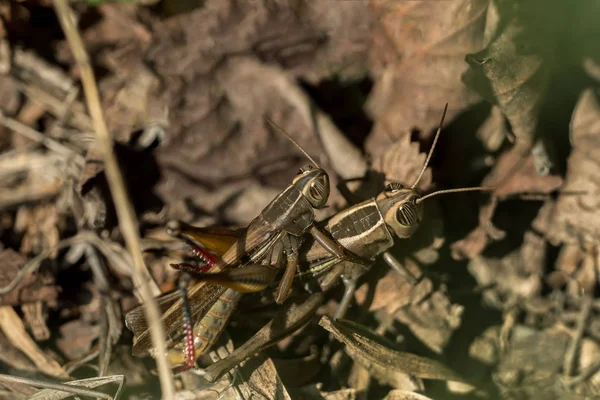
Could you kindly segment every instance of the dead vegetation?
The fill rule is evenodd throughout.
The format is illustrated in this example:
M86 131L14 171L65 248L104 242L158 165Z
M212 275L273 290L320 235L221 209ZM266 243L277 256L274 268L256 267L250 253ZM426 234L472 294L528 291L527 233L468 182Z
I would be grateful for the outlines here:
M0 4L0 377L2 399L60 399L72 395L137 399L175 396L181 399L227 398L312 399L584 399L600 397L600 321L598 293L600 222L600 82L600 9L594 1L454 0L450 1L374 0L336 1L222 0L84 4L71 3L83 41L80 47L65 27L66 1L16 0ZM138 304L176 287L179 274L168 265L188 258L185 247L165 234L166 222L175 219L199 226L245 227L289 183L305 159L290 142L267 127L265 116L277 122L329 172L333 187L345 181L357 203L378 194L389 179L410 184L419 173L446 102L449 106L444 129L430 166L417 188L422 192L469 186L494 186L492 193L461 193L438 197L426 203L424 220L412 239L397 240L392 252L419 281L413 286L379 261L361 279L346 321L332 319L343 290L339 286L320 297L286 305L318 309L302 329L282 340L276 326L260 331L277 313L277 307L263 304L264 296L246 295L217 347L197 360L205 375L187 372L172 379L164 363L158 383L155 360L131 357L132 334L123 326L124 314ZM227 374L219 372L227 357L258 332L256 339L265 350ZM347 207L339 189L333 189L321 220ZM204 378L225 375L214 386ZM119 187L119 170L128 195ZM107 151L113 145L116 165ZM94 86L100 101L94 105Z

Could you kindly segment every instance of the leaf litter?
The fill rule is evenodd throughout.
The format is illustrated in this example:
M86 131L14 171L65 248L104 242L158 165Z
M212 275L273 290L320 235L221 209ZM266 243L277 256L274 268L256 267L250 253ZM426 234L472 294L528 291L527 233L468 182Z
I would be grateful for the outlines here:
M329 171L333 186L346 181L353 200L362 201L378 194L387 178L411 186L422 165L445 104L450 106L437 151L418 189L424 193L462 186L492 186L490 194L466 193L427 199L424 223L411 239L396 241L393 254L420 281L414 287L379 262L361 280L346 321L329 320L341 296L339 288L327 294L315 317L291 325L296 332L277 344L267 339L281 336L282 325L269 325L253 340L266 340L260 358L249 358L214 386L190 372L176 377L179 398L303 398L312 399L565 398L580 399L600 396L600 320L598 316L598 164L600 115L598 75L597 24L591 23L598 10L591 0L576 3L507 0L421 1L285 2L270 0L247 2L211 1L78 5L75 12L95 71L103 108L136 211L153 293L174 288L178 277L168 264L186 260L185 250L169 243L163 229L170 218L200 225L246 226L306 161L290 143L269 128L263 117L274 119ZM106 184L104 163L79 82L80 72L49 1L39 1L0 6L0 182L1 373L91 387L83 379L106 377L106 384L127 377L121 398L159 397L153 366L129 355L131 336L123 327L122 315L142 299ZM198 360L203 368L237 350L278 312L257 296L250 296L233 318L221 345ZM32 381L3 382L5 395L20 398L36 392ZM351 112L368 122L360 134L332 108L358 104ZM346 207L341 190L333 189L328 208L318 214L322 219ZM66 393L37 391L38 398L65 398ZM581 16L581 24L566 24L566 16ZM304 368L312 371L303 380L293 377ZM39 13L51 16L49 24L40 24ZM353 103L335 97L352 92ZM335 334L329 337L318 320Z

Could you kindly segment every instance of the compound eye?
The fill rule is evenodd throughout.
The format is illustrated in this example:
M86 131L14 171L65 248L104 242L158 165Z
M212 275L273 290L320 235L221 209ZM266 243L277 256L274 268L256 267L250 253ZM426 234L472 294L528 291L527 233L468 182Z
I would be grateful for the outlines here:
M417 209L415 204L411 202L407 202L398 208L396 214L396 218L399 223L404 226L411 226L419 223L419 217Z
M404 188L405 187L401 184L397 182L390 182L386 187L386 191L387 191L391 192L400 190Z
M309 188L309 193L312 198L316 200L321 200L324 198L325 194L325 184L323 179L318 179L311 183L311 184Z

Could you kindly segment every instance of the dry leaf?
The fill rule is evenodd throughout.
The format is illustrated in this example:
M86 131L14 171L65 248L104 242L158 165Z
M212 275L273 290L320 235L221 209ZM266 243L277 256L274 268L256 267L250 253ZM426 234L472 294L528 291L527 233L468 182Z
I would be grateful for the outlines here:
M361 325L347 320L339 320L333 321L324 315L319 324L333 334L335 338L345 344L346 351L352 359L367 369L373 376L382 381L402 389L415 390L419 389L418 381L414 381L415 378L457 381L466 382L457 373L435 360L395 350L392 343Z
M418 338L431 349L440 354L450 339L452 334L460 325L464 307L457 304L452 304L444 292L440 289L433 291L432 282L427 278L423 280L414 288L410 304L401 308L394 314L395 318L407 326L413 333Z
M533 156L523 156L519 148L516 146L503 152L496 162L493 168L483 181L481 185L494 187L494 196L500 199L522 193L547 194L557 189L562 183L562 178L557 175L540 176L536 170Z
M57 340L57 346L65 355L69 360L76 360L82 358L89 353L92 347L92 342L98 338L99 330L100 332L99 326L95 326L80 319L66 323L60 327L60 336Z
M59 293L59 287L54 284L54 278L46 273L28 274L17 288L4 295L0 296L0 304L5 305L20 305L26 303L42 301L53 307L56 305ZM25 257L11 249L0 250L0 287L5 287L14 280L19 272L28 261Z
M8 306L4 306L0 308L0 328L11 342L15 346L29 357L41 371L49 375L59 377L65 377L67 375L61 366L55 361L42 352L26 331L22 322L12 307Z
M105 385L110 384L119 383L118 387L114 392L114 398L118 398L122 387L125 381L125 377L122 375L114 375L110 376L106 376L83 379L65 382L66 385L70 385L93 389ZM29 400L61 400L73 396L73 393L69 393L54 389L44 389L39 391L30 397Z
M43 302L39 301L32 303L24 304L20 307L24 316L25 322L31 331L36 341L44 341L49 339L51 334L46 323L48 316L45 308Z
M458 112L477 101L478 97L461 82L461 74L468 68L463 59L467 53L478 51L482 49L488 0L465 0L452 2L387 0L371 2L374 18L378 23L374 25L373 44L371 56L377 79L367 107L376 123L366 146L372 155L378 155L407 131L416 128L426 133L438 126L445 103L449 103L447 122L451 121Z
M467 84L490 102L499 106L511 124L519 148L531 148L533 144L539 108L545 94L549 77L548 68L544 68L544 64L540 55L523 53L519 40L523 40L523 27L521 21L500 6L500 22L498 26L501 30L495 36L485 49L475 54L469 54L466 59L470 67L464 78ZM512 6L506 5L506 9Z
M242 386L247 387L252 394L259 394L268 400L292 400L285 386L279 377L276 369L271 359L262 354L246 362L242 368L242 374L248 377Z
M0 332L0 360L4 363L15 369L28 372L34 373L37 369L36 365L22 352L20 350L16 349L4 334Z
M403 135L385 150L374 162L374 168L378 171L384 173L386 179L401 183L408 187L412 186L415 182L425 162L426 154L419 151L419 144L411 141L410 135ZM430 188L432 178L430 169L427 169L416 188L423 192Z
M395 271L391 269L382 278L377 280L374 295L369 307L369 311L384 309L388 315L392 315L397 309L410 303L410 296L413 289L411 284L404 279ZM365 285L361 285L355 294L356 298L358 304L363 304L366 299L368 292L370 288ZM409 272L419 272L409 268Z
M491 287L483 293L486 302L502 309L505 302L515 296L521 299L527 299L539 295L541 288L541 278L543 274L546 253L545 240L534 233L526 232L523 246L500 259L478 256L470 261L468 268L481 287Z
M488 203L480 208L479 225L466 238L456 242L451 245L453 259L472 259L481 254L491 239L498 240L504 238L505 232L500 230L493 225L492 220L499 201L508 197L523 194L546 195L559 188L563 181L561 177L557 175L540 176L536 171L533 156L523 157L518 147L513 147L502 154L490 172L483 181L481 185L495 188L492 197Z
M306 96L296 82L296 78L302 77L315 82L332 73L354 76L365 70L370 20L365 1L343 2L333 9L326 3L297 2L291 3L262 0L249 4L231 1L211 0L198 9L155 23L153 41L148 52L147 61L152 63L160 78L168 82L163 93L169 107L169 140L156 152L165 171L165 181L159 191L167 202L192 195L201 197L206 193L234 184L254 182L280 189L287 184L305 160L282 135L269 131L263 117L269 116L285 129L311 154L319 155ZM249 215L244 218L246 223L256 215Z
M580 371L584 371L589 367L593 368L594 364L597 363L600 358L600 347L595 340L587 338L583 338L581 342L581 347L579 351L578 366ZM582 396L600 396L600 372L596 372L587 379L582 382L576 383L573 388L573 392Z
M498 363L500 354L499 343L501 326L494 326L487 329L471 343L469 350L469 356L485 365L492 366Z
M221 88L223 98L230 97L237 101L218 101L213 109L207 110L208 115L202 117L201 121L190 121L192 127L179 131L176 126L170 130L174 135L168 144L159 150L159 159L166 170L164 183L159 189L165 200L169 202L187 195L202 198L215 190L232 192L228 187L236 187L237 191L230 195L234 201L240 193L239 189L257 181L264 188L267 181L271 188L283 188L290 182L299 167L308 163L305 157L281 134L272 130L262 116L268 115L288 132L310 154L317 155L317 137L313 133L308 98L297 88L296 83L278 67L269 67L249 59L236 59L223 65L218 74L218 79L222 79ZM241 219L232 222L247 223L256 216L256 208ZM225 215L233 200L219 204L218 212ZM198 108L194 107L194 114L188 118L198 118ZM201 136L202 131L213 133L208 136ZM202 94L204 89L200 88L193 92ZM176 113L174 118L187 118Z
M53 204L41 204L30 207L20 207L17 215L16 230L24 232L20 251L25 254L37 254L47 250L55 248L60 239L58 223L59 218L57 207ZM56 257L56 253L52 253L51 257Z
M500 147L509 134L505 122L505 118L501 109L497 106L492 106L492 108L489 116L476 132L477 137L483 144L488 151L494 152L500 149Z
M600 222L598 215L600 192L600 175L598 165L600 157L600 106L597 97L592 90L586 90L580 97L573 115L570 128L572 151L568 161L568 169L565 182L555 208L550 230L548 236L554 242L578 242L582 244L595 243L600 239Z
M559 328L550 328L540 331L523 326L517 324L512 331L508 353L502 357L494 375L494 381L499 386L502 393L507 396L523 396L527 398L545 399L552 398L563 398L564 390L559 386L558 374L562 367L564 355L570 336L566 331Z

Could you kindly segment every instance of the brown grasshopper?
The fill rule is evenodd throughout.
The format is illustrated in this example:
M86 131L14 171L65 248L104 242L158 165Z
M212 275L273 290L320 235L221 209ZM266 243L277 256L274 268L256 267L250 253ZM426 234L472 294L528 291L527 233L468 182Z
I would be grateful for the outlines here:
M491 188L480 187L442 190L423 196L417 192L415 188L425 171L438 139L445 115L445 109L431 149L418 177L411 187L405 187L399 183L391 183L377 197L352 206L336 214L327 220L323 229L348 251L365 259L373 260L382 253L386 262L396 269L401 267L399 262L387 251L394 243L394 236L404 239L412 236L422 220L424 211L423 200L441 194L465 191L486 190ZM317 241L306 241L300 249L300 258L298 278L317 278L322 291L326 291L342 278L346 288L345 292L335 317L340 318L344 315L353 296L357 279L369 269L365 266L338 258L333 255ZM267 346L263 341L258 340L255 346L245 346L207 369L206 379L214 381L242 361ZM236 281L236 277L220 273L214 274L208 273L197 276L210 280L217 277L222 280Z
M285 262L285 270L274 299L282 304L289 295L298 264L298 250L305 234L309 234L316 242L338 259L364 265L369 262L352 254L315 227L315 210L325 206L330 192L328 175L289 135L267 118L270 124L289 138L307 157L314 164L302 168L289 186L280 194L252 221L244 232L235 232L224 235L214 228L196 228L181 224L171 224L170 231L173 235L180 237L191 243L195 253L211 263L210 255L194 243L201 242L221 255L223 249L228 248L211 268L212 274L205 276L205 280L190 286L186 299L175 292L161 296L158 300L164 314L163 319L167 335L171 336L169 346L173 346L175 354L171 358L175 363L179 362L180 346L176 343L183 331L187 329L186 354L191 354L191 346L201 353L215 340L238 301L242 293L260 291L272 283L278 270ZM143 355L151 349L148 325L139 306L126 314L126 324L136 337L133 347L133 355ZM189 304L189 319L194 322L193 335L190 327L184 327L185 302ZM197 267L187 264L173 265L189 273L199 272ZM203 337L199 332L207 332Z
M480 191L491 190L491 188L479 187L450 189L437 191L423 196L415 189L426 170L436 146L446 114L448 105L446 104L430 150L417 178L409 188L397 182L392 182L376 197L354 205L334 215L326 221L324 228L336 241L351 253L374 261L377 256L382 255L385 262L407 280L413 282L414 278L388 250L394 243L394 236L403 239L411 238L422 221L424 212L423 200L437 195L468 191ZM320 244L308 241L301 250L302 257L300 264L303 269L299 273L299 278L317 278L322 291L326 291L341 278L345 286L345 291L334 318L343 318L355 291L357 279L368 270L365 266L330 256Z

